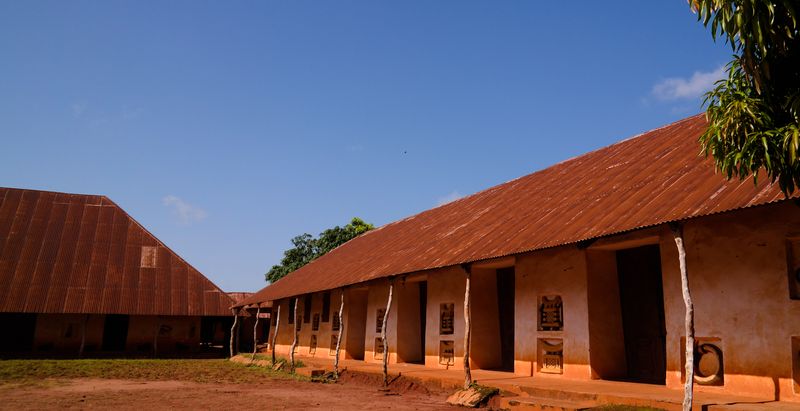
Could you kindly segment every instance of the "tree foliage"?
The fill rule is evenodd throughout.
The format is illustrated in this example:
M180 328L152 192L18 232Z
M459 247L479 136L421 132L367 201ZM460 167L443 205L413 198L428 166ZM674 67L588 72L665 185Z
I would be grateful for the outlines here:
M375 228L372 224L367 223L359 218L355 217L344 227L336 226L324 231L316 238L307 233L292 238L293 247L285 251L280 264L272 266L265 276L267 281L273 283L317 258L361 234Z
M727 78L718 81L713 89L705 95L709 128L700 138L705 154L713 157L716 167L730 178L734 176L744 179L752 174L757 182L759 171L763 169L772 182L776 181L787 196L800 186L800 162L798 156L800 149L800 37L797 24L799 3L795 0L690 0L699 20L710 29L713 39L723 38L731 46L734 53L733 60L726 66Z

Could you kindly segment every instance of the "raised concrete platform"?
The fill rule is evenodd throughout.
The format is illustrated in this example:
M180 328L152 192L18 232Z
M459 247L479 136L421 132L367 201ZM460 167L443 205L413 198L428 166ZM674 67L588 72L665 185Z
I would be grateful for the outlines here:
M582 410L605 404L620 404L656 408L670 411L682 409L683 391L656 385L596 380L576 380L542 377L521 377L509 372L482 370L472 370L472 377L478 384L500 388L502 396L495 405L500 408L535 410L539 409ZM742 410L763 411L783 410L790 411L800 411L800 403L768 400L749 397L695 392L693 409L703 411L738 411ZM464 380L463 370L432 369L419 364L390 364L388 373L414 379L426 385L454 391L462 387ZM340 369L362 373L382 375L381 365L355 360L341 360ZM309 368L332 370L334 361L328 357L312 357L297 355Z

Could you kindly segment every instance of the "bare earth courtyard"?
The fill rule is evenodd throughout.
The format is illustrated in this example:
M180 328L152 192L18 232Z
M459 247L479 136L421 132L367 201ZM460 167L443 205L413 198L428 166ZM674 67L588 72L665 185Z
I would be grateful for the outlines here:
M316 408L337 410L370 409L412 410L421 409L454 409L445 405L446 392L431 392L428 388L410 384L400 384L388 391L379 390L379 384L366 378L344 375L340 382L333 384L315 383L289 374L236 364L223 360L12 360L0 362L0 409L124 409L276 409L287 410Z

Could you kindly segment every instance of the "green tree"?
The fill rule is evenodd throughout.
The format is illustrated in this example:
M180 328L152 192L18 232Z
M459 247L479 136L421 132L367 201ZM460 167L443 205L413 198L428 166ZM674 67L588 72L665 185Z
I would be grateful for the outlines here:
M273 283L317 258L361 234L375 228L372 224L367 223L358 217L354 217L345 227L336 226L324 231L316 238L307 233L295 237L291 240L293 247L285 251L280 264L272 266L265 276L266 281Z
M727 78L717 82L714 89L706 94L707 117L710 125L700 139L705 154L713 157L716 167L730 178L737 176L742 179L752 175L756 181L760 170L764 170L772 182L777 181L782 191L789 197L800 185L800 163L798 159L800 132L800 38L797 21L799 3L795 0L689 0L703 25L710 28L713 39L724 38L734 52L733 60L726 66Z

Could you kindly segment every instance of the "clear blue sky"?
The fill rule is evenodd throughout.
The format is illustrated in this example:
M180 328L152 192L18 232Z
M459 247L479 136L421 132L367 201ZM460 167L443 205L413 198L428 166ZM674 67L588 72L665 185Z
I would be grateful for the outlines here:
M264 286L263 272L280 259L292 236L347 223L353 215L381 225L514 178L701 111L701 94L732 54L723 44L715 44L683 0L570 2L518 1L142 1L21 1L0 1L0 186L107 195L226 291L254 291Z

